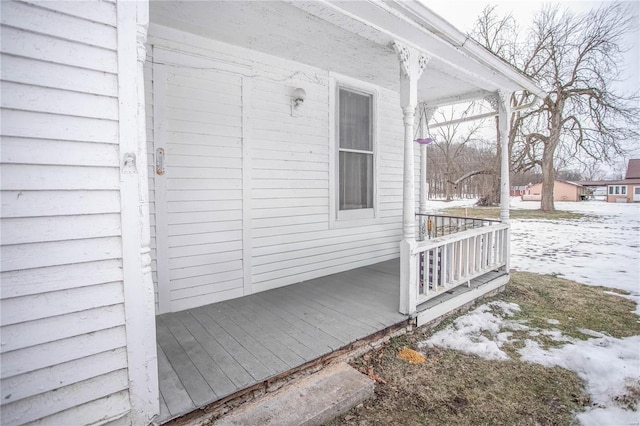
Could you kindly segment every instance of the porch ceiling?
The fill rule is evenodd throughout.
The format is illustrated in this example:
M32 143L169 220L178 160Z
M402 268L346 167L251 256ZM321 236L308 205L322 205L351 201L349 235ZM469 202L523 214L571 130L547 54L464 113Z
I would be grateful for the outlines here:
M227 43L339 73L397 91L399 87L399 62L389 43L396 38L420 48L433 56L419 83L419 99L431 105L449 104L464 100L480 98L488 93L513 84L493 70L480 67L476 61L458 52L455 46L435 36L433 31L422 27L413 27L391 9L367 2L335 2L227 1L150 1L151 22Z

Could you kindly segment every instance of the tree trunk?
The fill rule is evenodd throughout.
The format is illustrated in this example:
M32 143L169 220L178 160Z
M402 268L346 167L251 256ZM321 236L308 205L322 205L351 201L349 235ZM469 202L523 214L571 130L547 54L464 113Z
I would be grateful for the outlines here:
M544 146L542 158L542 175L543 179L541 193L541 210L548 212L555 210L553 193L554 189L555 171L554 172L553 162L554 154L550 146L548 144Z
M542 157L542 175L543 179L541 193L541 211L550 212L555 210L553 193L554 189L555 174L554 165L555 150L559 143L560 139L561 120L562 120L561 112L563 107L563 101L559 99L555 106L555 112L551 113L549 133L549 137L544 145Z

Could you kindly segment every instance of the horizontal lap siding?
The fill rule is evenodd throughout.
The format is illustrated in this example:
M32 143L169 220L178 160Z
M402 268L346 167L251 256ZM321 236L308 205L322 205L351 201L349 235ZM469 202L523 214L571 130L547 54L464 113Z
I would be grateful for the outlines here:
M254 72L257 76L253 83L253 102L250 112L252 127L251 151L252 155L252 275L253 291L261 291L310 279L397 257L400 234L401 200L388 202L385 191L402 191L402 164L394 161L398 153L402 159L402 122L397 94L380 89L378 93L379 125L378 144L378 219L374 224L330 229L329 224L329 175L331 171L329 144L331 133L329 126L329 78L326 72L264 55L254 55L260 61ZM292 92L298 86L308 93L297 117L291 117L290 101ZM389 117L388 110L396 111L395 117ZM297 80L294 76L299 74L308 78Z
M239 76L214 70L206 71L193 68L186 63L167 70L165 109L166 121L166 146L167 230L169 265L168 278L171 284L171 310L180 310L242 295L242 84Z
M167 173L181 180L169 184L167 211L174 235L169 236L172 255L172 294L183 296L197 290L198 304L208 303L202 295L211 295L229 283L242 281L242 215L242 162L240 157L242 128L236 130L243 107L247 109L250 159L250 224L244 224L251 234L252 291L257 292L398 257L401 234L403 134L402 116L397 94L383 89L377 91L379 121L377 150L378 218L370 224L329 228L330 171L329 77L326 71L210 40L172 34L157 26L152 29L150 38L155 47L193 53L198 59L197 66L206 68L210 60L250 66L251 100L249 106L232 102L238 95L235 83L226 82L226 90L213 89L208 81L194 86L194 81L174 80L188 86L178 92L176 87L167 87L168 119L167 139L183 137L183 144L175 147L173 160L167 163ZM291 117L291 95L298 86L308 93L297 117ZM208 152L216 153L227 166L222 170L206 166L210 160ZM221 260L210 273L204 274L214 258ZM242 292L226 291L225 298L241 296ZM208 101L215 94L218 105L215 109ZM215 212L220 222L205 221ZM221 135L215 141L206 135L214 133ZM207 186L208 182L218 182L216 187Z
M41 424L94 423L121 416L129 410L128 383L123 301L119 179L117 53L116 15L114 3L85 2L76 6L62 2L2 2L0 6L2 47L1 117L2 121L1 231L2 261L0 307L2 322L1 423L8 426L37 421Z

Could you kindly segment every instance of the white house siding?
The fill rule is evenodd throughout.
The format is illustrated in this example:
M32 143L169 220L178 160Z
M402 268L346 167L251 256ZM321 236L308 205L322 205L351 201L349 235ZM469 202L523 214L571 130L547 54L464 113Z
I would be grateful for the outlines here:
M378 186L378 217L372 221L358 221L347 224L330 222L330 173L331 128L330 82L333 76L330 72L158 26L151 26L150 38L155 54L169 50L189 53L182 60L183 67L167 66L166 110L158 111L158 93L154 93L155 148L159 146L157 111L166 118L167 160L168 238L170 258L171 310L177 310L290 284L398 257L401 226L403 126L398 94L376 86L378 114L377 166ZM302 87L308 95L297 117L291 117L291 96L296 87ZM240 67L239 71L229 73L219 70L230 64ZM211 193L207 199L192 197L196 194ZM154 63L166 64L166 56L161 60L154 56ZM156 182L156 211L159 196ZM220 163L226 171L218 174ZM154 85L158 67L154 65ZM198 60L188 60L190 54Z
M1 2L0 6L2 50L1 117L2 150L1 155L1 243L2 247L0 307L1 313L1 423L8 426L33 422L37 424L91 424L120 418L130 411L122 281L118 141L118 106L116 4L109 2Z

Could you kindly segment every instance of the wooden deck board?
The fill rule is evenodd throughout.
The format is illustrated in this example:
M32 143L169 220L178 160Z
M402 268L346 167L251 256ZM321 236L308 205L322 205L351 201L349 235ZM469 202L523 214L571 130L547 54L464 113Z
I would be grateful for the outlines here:
M263 300L256 295L246 297L232 300L228 302L241 310L247 309L256 310L263 320L271 324L283 333L288 335L295 339L316 353L324 353L329 350L334 350L343 346L343 342L310 324L300 321L284 312L279 309L273 309L273 305ZM250 306L245 304L250 301Z
M257 358L273 373L282 370L286 370L292 366L283 360L271 350L269 339L256 337L256 335L246 328L240 327L230 316L234 314L226 309L223 302L212 306L207 306L208 312L223 329L235 338L240 344Z
M380 311L379 307L381 303L390 306L394 303L398 304L398 300L397 292L393 300L381 294L377 297L371 297L370 291L379 283L374 280L368 280L372 284L370 288L366 288L359 285L356 286L355 281L350 278L349 281L350 285L345 288L344 282L339 279L328 280L326 286L315 286L310 283L301 283L298 287L303 288L314 296L314 300L340 310L348 315L352 315L359 320L374 327L387 326L394 324L397 320L398 312L392 312ZM385 276L385 283L389 283L389 279ZM379 288L377 292L383 292ZM397 279L395 285L398 286ZM388 289L385 290L389 293Z
M326 308L338 310L368 326L374 328L378 328L384 325L380 322L377 314L370 315L371 310L367 302L357 297L358 292L348 292L344 289L337 295L333 295L337 290L334 289L335 286L330 286L319 288L310 285L308 286L302 283L300 291L304 290L308 296L311 296L316 303L324 305Z
M399 260L394 260L244 297L175 313L164 314L158 317L159 366L161 395L166 406L158 421L165 421L291 369L312 361L394 324L405 322L407 317L398 313L399 287Z
M163 396L160 392L159 399L159 404L160 408L159 409L159 417L162 418L169 418L171 415L165 401Z
M199 341L203 348L209 355L220 367L224 371L226 376L235 384L236 389L241 389L254 383L254 379L222 345L215 340L199 322L188 312L179 312L174 314L169 314L177 316L197 340Z
M169 316L163 319L163 320L182 348L184 350L207 383L212 389L218 398L228 394L235 390L235 386L196 339L179 319L178 316Z
M183 385L194 405L199 406L217 397L212 389L184 350L169 329L162 320L157 320L157 334L158 342L162 348L174 370L180 378Z
M171 416L190 411L196 407L184 387L178 375L171 365L167 357L161 347L157 345L158 364L159 376L159 382L160 392L166 404L168 412Z
M265 319L262 312L257 312L253 309L242 312L237 310L232 304L223 302L220 310L267 348L290 367L294 367L298 365L310 356L314 356L314 351L286 333L282 333L278 327L273 325L271 320L264 321Z
M206 310L207 306L190 311L194 316L213 338L221 345L225 348L228 353L232 355L245 370L257 381L261 381L271 376L274 372L267 367L253 354L243 346L230 334L216 323Z
M344 336L345 341L349 343L364 333L366 335L376 332L377 328L369 325L359 320L353 313L341 311L317 302L298 287L289 289L283 287L269 296L273 297L282 296L290 297L295 303L294 307L289 304L288 308L292 308L303 313L304 318L310 318L322 328L326 328L334 334Z

